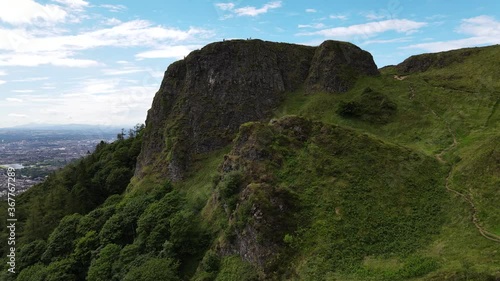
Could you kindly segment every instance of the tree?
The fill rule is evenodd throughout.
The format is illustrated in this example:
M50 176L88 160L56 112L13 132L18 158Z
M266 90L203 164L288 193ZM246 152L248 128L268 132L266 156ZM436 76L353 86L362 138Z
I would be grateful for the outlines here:
M122 201L122 205L117 209L115 214L105 223L99 235L102 246L109 243L114 243L122 245L131 244L136 236L137 221L139 217L144 211L146 207L150 204L153 199L153 197L149 195L142 195L140 196L132 197Z
M141 246L145 246L147 251L156 251L160 250L164 242L169 236L169 220L171 216L181 208L183 201L178 192L169 192L159 201L153 203L143 212L138 221L137 228L138 239Z
M74 245L74 241L78 237L77 228L80 220L82 216L78 214L73 214L63 218L60 223L56 228L51 234L48 240L47 247L46 251L42 254L42 261L49 262L61 257L69 255L73 250Z
M92 231L87 232L85 236L77 240L75 245L75 249L72 256L76 262L77 268L77 272L78 270L80 276L84 276L89 266L93 256L94 251L99 247L99 241L98 236L96 232L92 230Z
M108 281L112 280L115 273L113 269L114 264L119 258L121 247L115 244L108 244L101 250L97 258L92 261L88 271L87 280L90 281Z
M19 281L44 281L46 277L47 273L46 272L46 266L40 263L36 264L23 269L19 274L16 280Z
M45 270L46 276L44 281L77 281L77 276L73 273L74 269L73 267L75 263L74 259L69 258L53 262L47 266Z
M123 168L119 168L112 170L112 171L108 176L106 179L105 187L108 194L117 194L121 193L128 184L132 176L132 172L129 168L121 167Z
M37 240L30 243L26 244L21 247L19 251L18 262L19 268L26 268L40 261L42 254L45 252L47 244L44 240Z
M120 140L124 140L125 132L124 134L125 130L123 127L121 130L121 133L118 133L117 136L117 140L122 141Z

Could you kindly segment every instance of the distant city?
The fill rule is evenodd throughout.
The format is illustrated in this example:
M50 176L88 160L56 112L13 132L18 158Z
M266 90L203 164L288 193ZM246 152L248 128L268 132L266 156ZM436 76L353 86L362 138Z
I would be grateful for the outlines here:
M0 128L0 200L6 198L7 192L7 167L13 167L16 171L16 194L23 192L38 183L43 182L48 175L54 171L61 168L70 163L93 152L97 144L102 141L111 142L116 139L117 134L121 132L121 128L115 127L107 127L83 125L39 125L37 126L25 126L10 128Z

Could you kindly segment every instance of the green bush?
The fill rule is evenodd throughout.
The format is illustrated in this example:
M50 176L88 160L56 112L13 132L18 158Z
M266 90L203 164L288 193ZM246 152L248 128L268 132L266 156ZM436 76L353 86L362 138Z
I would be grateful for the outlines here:
M221 198L230 210L232 210L236 207L237 197L235 196L240 189L244 179L241 171L231 171L223 177L221 181L218 184L218 191Z
M243 175L242 172L238 171L231 171L223 177L222 181L218 185L221 198L228 199L240 190L243 179Z
M397 110L397 105L392 101L386 95L376 92L369 88L366 88L361 95L361 96L349 102L340 102L337 112L341 117L359 119L370 123L379 124L385 124L391 121Z
M210 272L216 272L219 270L220 266L220 259L218 255L212 250L208 250L205 254L201 262L200 267L203 271Z
M223 258L221 262L221 267L219 272L215 280L218 281L232 281L236 280L241 281L254 281L258 280L258 276L255 269L250 265L242 260L239 256L231 256Z
M439 268L439 265L435 259L419 256L412 256L407 259L403 267L398 273L401 279L408 279L423 276Z
M171 242L175 251L180 257L193 255L201 251L205 246L206 242L206 235L199 227L200 224L199 219L193 212L187 210L183 210L174 214L169 220L170 226L170 233L169 242Z

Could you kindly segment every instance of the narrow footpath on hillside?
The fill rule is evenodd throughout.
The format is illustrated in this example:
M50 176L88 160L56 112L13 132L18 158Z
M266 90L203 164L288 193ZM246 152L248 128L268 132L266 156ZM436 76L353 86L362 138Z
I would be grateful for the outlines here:
M500 236L499 236L488 231L483 227L481 225L478 218L478 211L470 195L467 195L456 190L451 187L451 178L456 164L454 163L450 166L450 170L445 180L445 186L446 190L457 195L462 198L470 205L471 211L471 219L473 223L481 235L485 238L492 241L500 243ZM417 101L419 103L430 112L444 123L453 140L452 144L433 156L441 163L446 165L447 161L443 159L444 155L458 146L458 142L455 134L452 130L450 125L444 118L440 116L430 107L423 102ZM409 87L410 93L410 97L412 100L415 96L415 91L414 86L410 83Z

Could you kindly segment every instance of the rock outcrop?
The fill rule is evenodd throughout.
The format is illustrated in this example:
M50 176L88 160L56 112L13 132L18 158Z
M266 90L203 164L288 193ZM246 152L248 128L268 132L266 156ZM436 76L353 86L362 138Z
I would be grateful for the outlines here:
M360 75L378 75L379 71L373 61L371 54L352 44L348 43L333 41L326 41L316 48L306 84L309 88L313 90L332 92L346 92L351 88Z
M350 43L334 41L326 41L317 47L268 42L257 40L232 40L209 44L200 50L194 51L185 58L170 65L166 72L160 88L155 97L151 108L148 112L142 150L137 163L136 176L142 178L149 171L167 175L170 180L175 181L182 179L194 154L210 152L228 145L234 137L240 125L246 122L264 120L270 117L273 109L280 105L286 93L303 87L309 91L345 92L351 88L358 77L364 75L377 75L378 71L371 55Z

